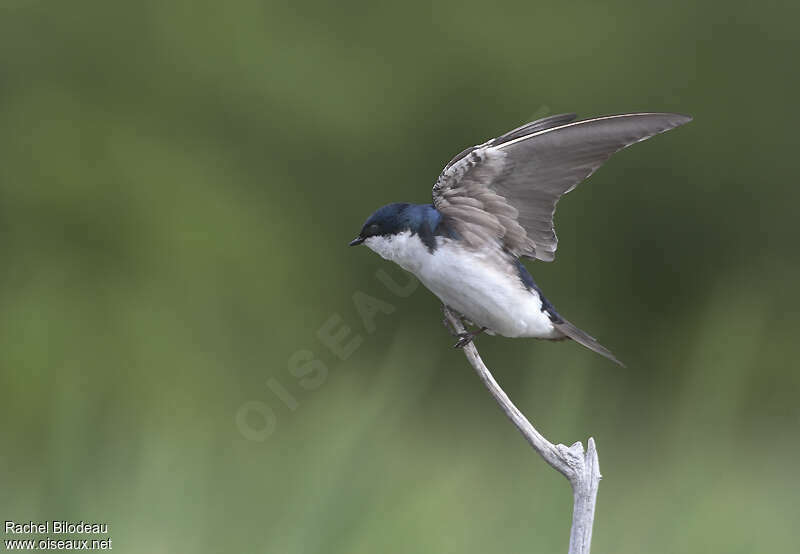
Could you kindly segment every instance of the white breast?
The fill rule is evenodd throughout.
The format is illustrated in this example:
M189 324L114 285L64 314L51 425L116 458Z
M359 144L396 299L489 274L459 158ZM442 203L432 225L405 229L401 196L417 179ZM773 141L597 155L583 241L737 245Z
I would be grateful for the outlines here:
M412 273L443 302L458 311L477 325L507 337L559 338L561 334L555 330L546 313L542 312L540 296L534 291L528 291L523 285L514 267L495 252L484 253L466 251L449 238L437 237L437 247L432 254L418 236L408 231L388 237L368 237L364 244L387 260L391 260Z

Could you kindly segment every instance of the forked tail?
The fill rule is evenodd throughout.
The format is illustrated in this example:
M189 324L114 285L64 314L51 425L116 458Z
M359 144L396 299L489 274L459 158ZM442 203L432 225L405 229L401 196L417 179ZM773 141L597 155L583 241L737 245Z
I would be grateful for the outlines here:
M560 318L560 323L552 322L556 329L574 341L591 350L624 367L626 366L612 354L613 353L599 343L596 339L567 321Z

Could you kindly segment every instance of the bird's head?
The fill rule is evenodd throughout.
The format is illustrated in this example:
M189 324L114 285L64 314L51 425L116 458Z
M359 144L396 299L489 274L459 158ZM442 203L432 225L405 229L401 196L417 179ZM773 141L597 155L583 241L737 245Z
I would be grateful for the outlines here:
M355 246L364 243L368 246L382 238L386 239L401 232L411 229L413 223L408 210L410 204L406 203L392 203L380 208L370 215L362 227L360 232L348 245Z

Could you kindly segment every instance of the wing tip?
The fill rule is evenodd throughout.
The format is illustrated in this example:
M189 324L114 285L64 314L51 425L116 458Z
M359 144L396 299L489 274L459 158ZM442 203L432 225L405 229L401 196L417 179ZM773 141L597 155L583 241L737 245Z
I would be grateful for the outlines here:
M693 116L684 113L672 112L631 112L629 113L625 113L600 117L584 120L586 121L621 118L630 117L638 117L661 118L666 120L667 124L667 130L680 126L693 121ZM581 121L576 123L583 123Z
M674 127L686 124L694 120L692 115L681 113L669 113L665 115L671 116L675 122Z

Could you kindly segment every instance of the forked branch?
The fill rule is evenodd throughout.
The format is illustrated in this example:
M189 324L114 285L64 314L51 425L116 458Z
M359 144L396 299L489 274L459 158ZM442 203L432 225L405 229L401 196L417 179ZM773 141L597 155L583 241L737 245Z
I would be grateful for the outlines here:
M599 482L601 478L597 453L593 438L589 438L586 452L581 442L577 442L568 447L561 444L554 445L536 430L530 422L514 404L496 381L482 360L474 344L471 342L463 347L465 355L486 387L508 417L538 454L551 466L568 479L573 489L573 515L568 554L590 554L590 549L595 506ZM459 316L445 305L443 309L446 321L455 334L464 334L466 330Z

